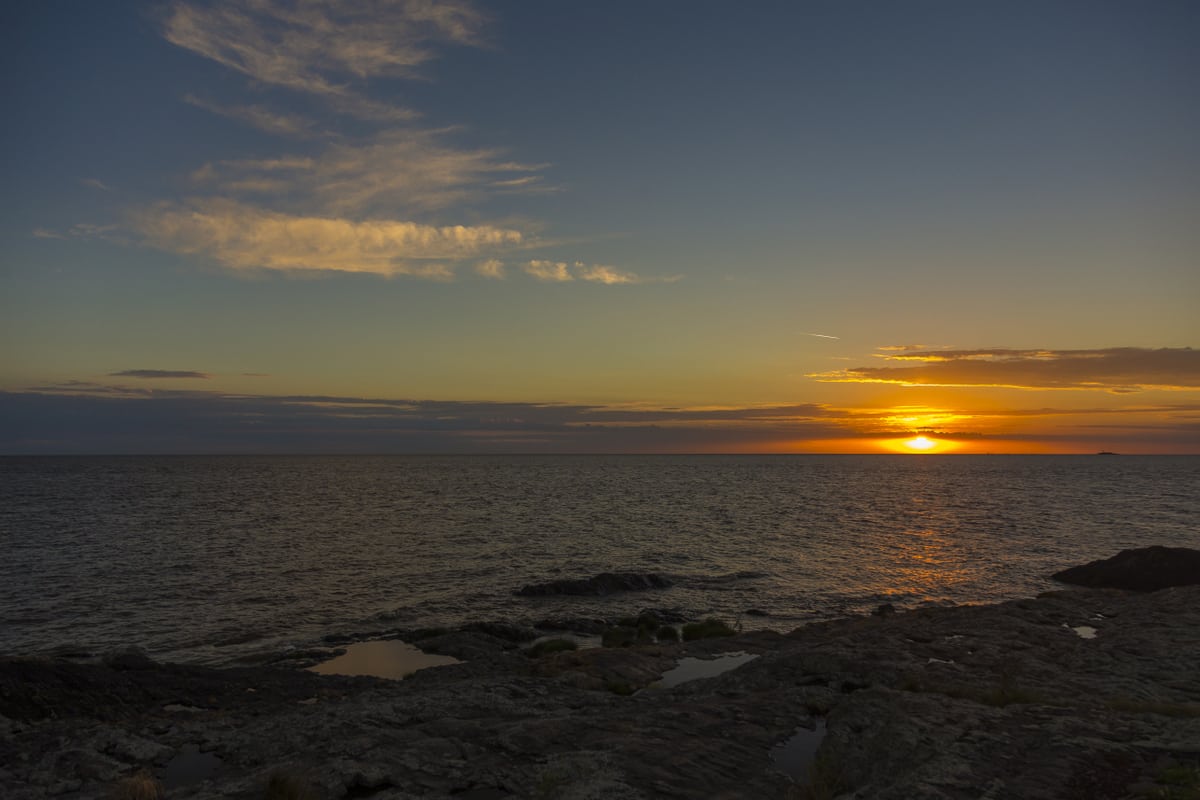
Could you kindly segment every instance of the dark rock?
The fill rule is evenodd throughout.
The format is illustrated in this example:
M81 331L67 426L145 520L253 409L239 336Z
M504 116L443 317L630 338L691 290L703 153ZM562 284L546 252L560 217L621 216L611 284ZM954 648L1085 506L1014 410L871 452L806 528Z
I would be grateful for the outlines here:
M757 608L749 608L751 609L746 609L743 613L748 616L761 617L765 617L769 616L768 612Z
M528 642L538 638L538 633L529 627L503 622L475 622L462 626L461 631L477 632L512 642Z
M689 614L678 608L644 608L639 612L638 616L653 615L659 622L669 624L680 624L688 621L693 618L696 614Z
M1053 573L1052 578L1065 583L1096 588L1113 588L1137 591L1154 591L1170 587L1200 584L1200 550L1174 547L1153 546L1149 547L1125 550L1112 557Z
M1066 591L1048 597L993 605L913 610L881 621L862 616L805 626L787 635L758 630L720 639L614 648L584 648L528 658L507 639L461 630L422 643L467 655L469 662L421 671L401 682L259 667L217 670L166 663L135 670L44 659L0 659L0 798L34 800L66 793L84 799L119 795L121 775L162 775L177 755L213 754L197 761L207 777L176 792L179 797L261 797L276 773L311 797L594 797L681 797L746 798L795 796L800 788L771 765L771 752L820 714L826 722L811 781L824 795L889 800L990 797L1029 800L1108 800L1136 796L1184 796L1166 782L1180 775L1195 784L1200 696L1195 665L1200 662L1200 585L1147 593ZM661 689L652 685L682 660L738 651L760 656L724 673Z
M330 634L322 637L322 642L333 645L338 645L349 644L357 641L352 635L346 634Z
M671 580L656 573L617 573L605 572L587 579L561 579L542 583L526 585L514 593L520 596L550 596L559 595L586 596L590 595L603 596L628 591L668 588L674 584Z
M153 668L155 663L142 648L131 646L121 650L108 653L101 659L105 665L114 669L123 670L140 670Z
M575 618L551 618L539 621L533 626L538 630L561 631L569 631L582 634L593 635L601 634L609 625L604 619Z
M896 610L893 604L889 603L885 603L878 606L876 609L871 612L873 616L886 617L895 614Z

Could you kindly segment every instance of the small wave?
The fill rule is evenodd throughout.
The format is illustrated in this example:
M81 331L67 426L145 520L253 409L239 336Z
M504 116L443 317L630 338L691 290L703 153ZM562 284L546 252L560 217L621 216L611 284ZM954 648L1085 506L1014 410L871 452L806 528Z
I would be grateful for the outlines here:
M703 587L720 586L746 580L752 580L771 577L771 573L763 571L745 570L729 573L710 575L702 575L680 576L680 582L685 584Z
M226 647L242 645L257 641L266 637L266 633L259 631L244 631L211 641L214 647Z

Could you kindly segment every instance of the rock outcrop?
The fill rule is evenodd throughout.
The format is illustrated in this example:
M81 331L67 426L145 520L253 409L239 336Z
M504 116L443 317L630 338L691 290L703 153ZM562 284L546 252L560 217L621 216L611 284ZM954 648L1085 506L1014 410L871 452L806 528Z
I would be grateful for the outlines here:
M762 630L723 639L616 649L574 650L531 659L493 631L459 631L428 638L432 645L470 655L470 662L424 670L403 681L340 677L264 667L219 670L125 660L85 665L60 660L0 659L0 797L108 798L121 780L160 781L173 798L264 797L268 783L307 792L311 798L681 798L839 797L860 799L1129 800L1200 789L1200 585L1143 593L1072 590L996 605L928 609L809 625L786 635ZM734 650L759 655L733 671L666 689L645 688L683 656L702 657ZM772 754L801 731L824 731L814 760L784 773Z
M1113 557L1060 571L1050 576L1055 580L1070 584L1095 588L1112 588L1136 591L1154 591L1170 587L1200 584L1200 550L1175 547L1152 546L1150 547L1124 550Z

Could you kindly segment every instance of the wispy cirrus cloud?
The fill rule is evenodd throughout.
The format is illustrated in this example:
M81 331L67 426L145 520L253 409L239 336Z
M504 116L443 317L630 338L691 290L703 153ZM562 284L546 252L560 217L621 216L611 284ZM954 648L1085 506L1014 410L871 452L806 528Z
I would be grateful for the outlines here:
M203 372L188 370L137 369L131 369L108 373L113 377L130 377L142 379L208 379L212 376Z
M168 41L241 73L259 83L334 97L355 97L348 82L379 77L416 77L421 66L436 57L436 45L479 45L484 15L467 2L449 0L433 3L422 0L349 0L340 3L290 2L283 0L219 0L204 6L176 1L165 20L164 35Z
M457 149L446 144L444 137L453 132L449 129L433 130L398 129L383 132L366 141L356 143L334 142L315 155L287 155L264 159L229 160L207 164L192 175L195 187L222 195L271 201L331 214L360 214L395 213L397 209L425 212L481 199L495 193L552 191L536 173L545 164L525 164L508 159L497 149ZM513 175L521 176L518 183L513 183Z
M501 279L508 274L500 258L513 249L538 247L536 222L490 223L468 206L499 196L553 192L541 174L549 165L512 158L502 148L458 146L454 141L458 128L421 129L411 123L419 114L371 91L384 79L426 79L424 67L448 46L482 47L486 16L467 0L344 0L338 3L286 0L214 0L204 3L174 0L163 17L163 35L169 42L251 79L258 89L277 87L319 96L328 112L382 124L329 125L330 135L310 118L275 111L261 103L220 103L188 94L183 99L192 105L294 141L287 152L270 157L216 159L193 171L188 199L153 204L128 215L144 243L173 252L208 257L233 270L347 272L448 279L469 263L482 278ZM562 261L566 279L606 285L672 281L678 277L651 280L616 267ZM553 280L558 267L531 262L518 268L539 279ZM66 236L43 228L34 235Z
M188 104L215 114L240 121L266 133L293 138L311 138L321 135L316 129L314 121L302 115L273 111L261 105L242 105L226 106L206 100L191 94L186 94L183 99Z
M150 244L176 252L203 254L234 270L330 271L419 276L438 279L451 279L454 271L441 261L460 261L490 250L522 245L524 236L519 230L488 226L438 226L387 220L356 221L344 218L290 215L247 206L232 201L210 200L184 206L165 204L141 213L133 223Z
M915 347L888 347L879 356L891 364L878 367L867 366L814 374L808 376L824 382L883 383L911 386L992 387L1035 389L1098 390L1115 393L1122 393L1153 389L1200 389L1200 352L1189 348L1112 348L1088 350L1016 349L997 348L966 350L943 349L931 350Z
M91 238L102 238L118 229L117 225L104 225L88 223L78 223L64 230L56 230L45 228L35 228L31 233L35 238L46 239Z

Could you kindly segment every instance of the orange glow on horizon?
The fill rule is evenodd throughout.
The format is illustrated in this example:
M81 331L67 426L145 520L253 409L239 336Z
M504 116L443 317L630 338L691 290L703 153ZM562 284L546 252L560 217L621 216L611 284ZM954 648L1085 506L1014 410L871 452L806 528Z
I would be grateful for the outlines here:
M839 439L790 440L736 444L718 448L704 448L693 451L699 453L762 454L860 455L888 453L912 455L916 454L995 455L1092 455L1102 448L1096 443L1085 441L1044 442L1016 439L968 438L944 438L930 439L936 446L925 451L915 450L907 444L915 438L910 434L902 437L880 438L866 438L850 437ZM1119 451L1127 455L1142 453L1151 454L1155 452L1124 448Z
M962 448L962 443L954 440L939 438L935 438L922 434L914 436L909 435L903 438L893 438L876 440L876 444L889 452L911 454L940 454L958 451Z

